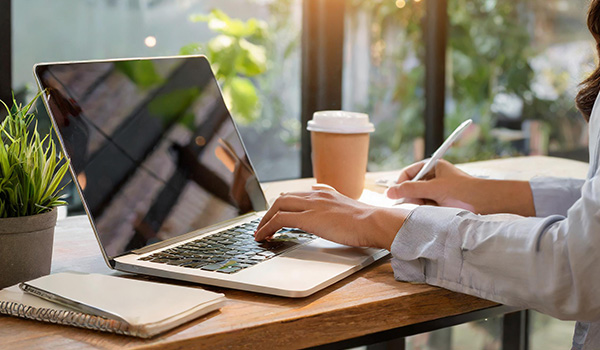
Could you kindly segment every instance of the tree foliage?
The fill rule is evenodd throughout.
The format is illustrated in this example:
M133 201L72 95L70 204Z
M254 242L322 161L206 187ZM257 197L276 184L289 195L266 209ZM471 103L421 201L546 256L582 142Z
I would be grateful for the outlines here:
M266 50L264 44L268 30L265 22L252 18L246 21L231 18L221 10L215 9L206 15L198 14L190 16L190 20L194 22L205 22L212 31L219 34L206 44L198 43L188 44L181 49L180 54L205 54L211 63L215 71L215 75L221 85L226 103L238 121L246 124L256 120L260 107L260 103L257 90L252 78L264 73L267 68Z

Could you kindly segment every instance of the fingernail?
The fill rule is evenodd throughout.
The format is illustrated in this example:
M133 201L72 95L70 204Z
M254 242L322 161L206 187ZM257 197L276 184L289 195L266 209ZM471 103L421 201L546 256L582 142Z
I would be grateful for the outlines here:
M338 192L331 186L326 184L318 183L313 185L312 186L312 190L327 190L335 192Z

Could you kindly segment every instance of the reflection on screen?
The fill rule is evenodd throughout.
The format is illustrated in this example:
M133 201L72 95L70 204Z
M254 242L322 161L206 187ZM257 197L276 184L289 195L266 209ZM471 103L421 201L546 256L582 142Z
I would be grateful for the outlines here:
M49 109L61 136L65 150L71 159L71 166L106 253L111 257L253 211L265 210L266 202L231 117L224 103L208 62L204 57L175 58L112 62L89 62L38 66L36 71L42 87L46 89Z

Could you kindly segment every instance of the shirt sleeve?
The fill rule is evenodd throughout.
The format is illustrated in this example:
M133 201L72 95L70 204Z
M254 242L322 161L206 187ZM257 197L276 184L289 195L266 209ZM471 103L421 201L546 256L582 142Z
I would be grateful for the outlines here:
M595 177L585 182L582 189L582 197L573 204L565 216L553 215L543 218L528 218L506 214L482 216L460 209L423 206L413 211L397 234L391 248L393 269L396 279L404 281L423 282L513 306L534 309L561 319L574 319L582 321L594 321L600 319L600 299L596 294L600 287L600 270L595 266L600 259L600 180Z
M547 177L535 177L529 181L532 192L537 217L546 217L552 215L561 215L566 216L568 210L581 196L581 189L585 181L582 179Z

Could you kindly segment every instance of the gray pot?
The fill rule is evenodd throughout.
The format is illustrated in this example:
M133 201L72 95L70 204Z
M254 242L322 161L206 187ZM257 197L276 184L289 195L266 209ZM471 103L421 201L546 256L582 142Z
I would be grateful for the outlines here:
M56 224L58 210L54 208L49 212L31 216L11 218L0 218L0 288L2 288L49 274L51 266L54 232Z

